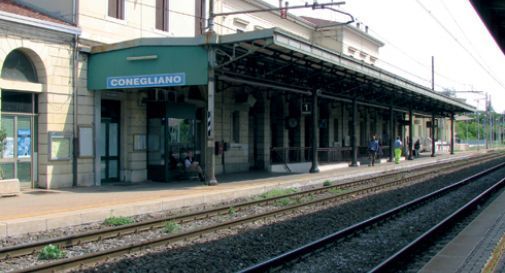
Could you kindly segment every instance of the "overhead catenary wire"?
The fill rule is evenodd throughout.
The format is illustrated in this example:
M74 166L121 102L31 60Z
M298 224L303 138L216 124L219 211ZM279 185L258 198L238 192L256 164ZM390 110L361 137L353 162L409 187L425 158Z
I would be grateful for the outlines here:
M473 60L484 70L486 74L490 77L499 85L503 88L505 89L505 85L492 74L489 70L489 69L484 66L467 47L465 47L453 33L434 15L427 7L422 4L420 0L416 0L416 1L426 13L428 13L433 20L452 38Z

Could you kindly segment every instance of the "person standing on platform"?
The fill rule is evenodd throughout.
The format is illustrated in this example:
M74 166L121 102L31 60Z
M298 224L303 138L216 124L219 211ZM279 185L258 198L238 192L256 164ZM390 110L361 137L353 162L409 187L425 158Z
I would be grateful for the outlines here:
M374 135L370 141L368 146L369 158L369 166L374 166L375 160L377 153L379 150L379 143L375 135Z
M394 151L395 163L398 164L400 163L400 158L402 151L402 147L403 145L400 139L400 137L397 137L394 143Z

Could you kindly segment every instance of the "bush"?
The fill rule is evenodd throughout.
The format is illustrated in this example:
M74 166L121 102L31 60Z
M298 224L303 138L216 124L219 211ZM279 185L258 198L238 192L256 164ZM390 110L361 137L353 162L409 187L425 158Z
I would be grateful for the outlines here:
M323 186L328 187L326 186L331 186L332 183L328 180L326 180L325 182L324 180Z
M177 231L180 230L181 226L175 222L173 221L166 221L164 227L164 231L167 233L172 233Z
M61 249L60 251L59 247L51 244L47 245L46 245L41 251L38 257L39 260L50 260L62 258L66 255L65 254Z
M112 216L104 220L104 224L108 226L118 226L130 224L134 223L134 221L132 218L128 217L118 216L120 217Z

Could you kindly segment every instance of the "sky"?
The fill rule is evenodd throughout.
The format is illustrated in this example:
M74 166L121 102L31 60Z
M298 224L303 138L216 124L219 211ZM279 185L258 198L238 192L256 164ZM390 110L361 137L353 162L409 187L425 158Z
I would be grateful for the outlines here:
M468 0L347 0L339 9L353 15L358 23L368 26L369 34L384 42L385 46L380 49L378 66L402 76L425 86L431 88L431 60L434 56L435 80L435 91L449 90L458 91L483 91L482 93L460 92L455 93L459 97L467 99L467 103L476 107L480 110L484 110L486 94L490 97L492 106L496 112L505 113L505 57L484 25ZM341 21L345 18L329 11L314 11L310 9L293 11L294 14ZM290 6L313 2L311 1L290 0ZM278 5L278 0L268 0L271 4ZM333 0L320 0L319 3L327 3Z

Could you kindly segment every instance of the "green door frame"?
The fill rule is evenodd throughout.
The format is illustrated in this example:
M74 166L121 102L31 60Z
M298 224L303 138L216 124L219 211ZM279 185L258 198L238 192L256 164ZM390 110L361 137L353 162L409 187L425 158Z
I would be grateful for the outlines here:
M111 118L102 118L100 123L105 123L105 128L101 128L101 130L105 130L105 155L101 157L101 161L105 161L105 177L101 177L101 182L115 182L119 181L120 159L120 121L115 121ZM109 146L110 140L109 142L110 134L109 136L110 131L109 129L111 123L117 123L117 150L118 152L116 156L109 156ZM117 160L117 169L116 178L109 177L110 160Z

